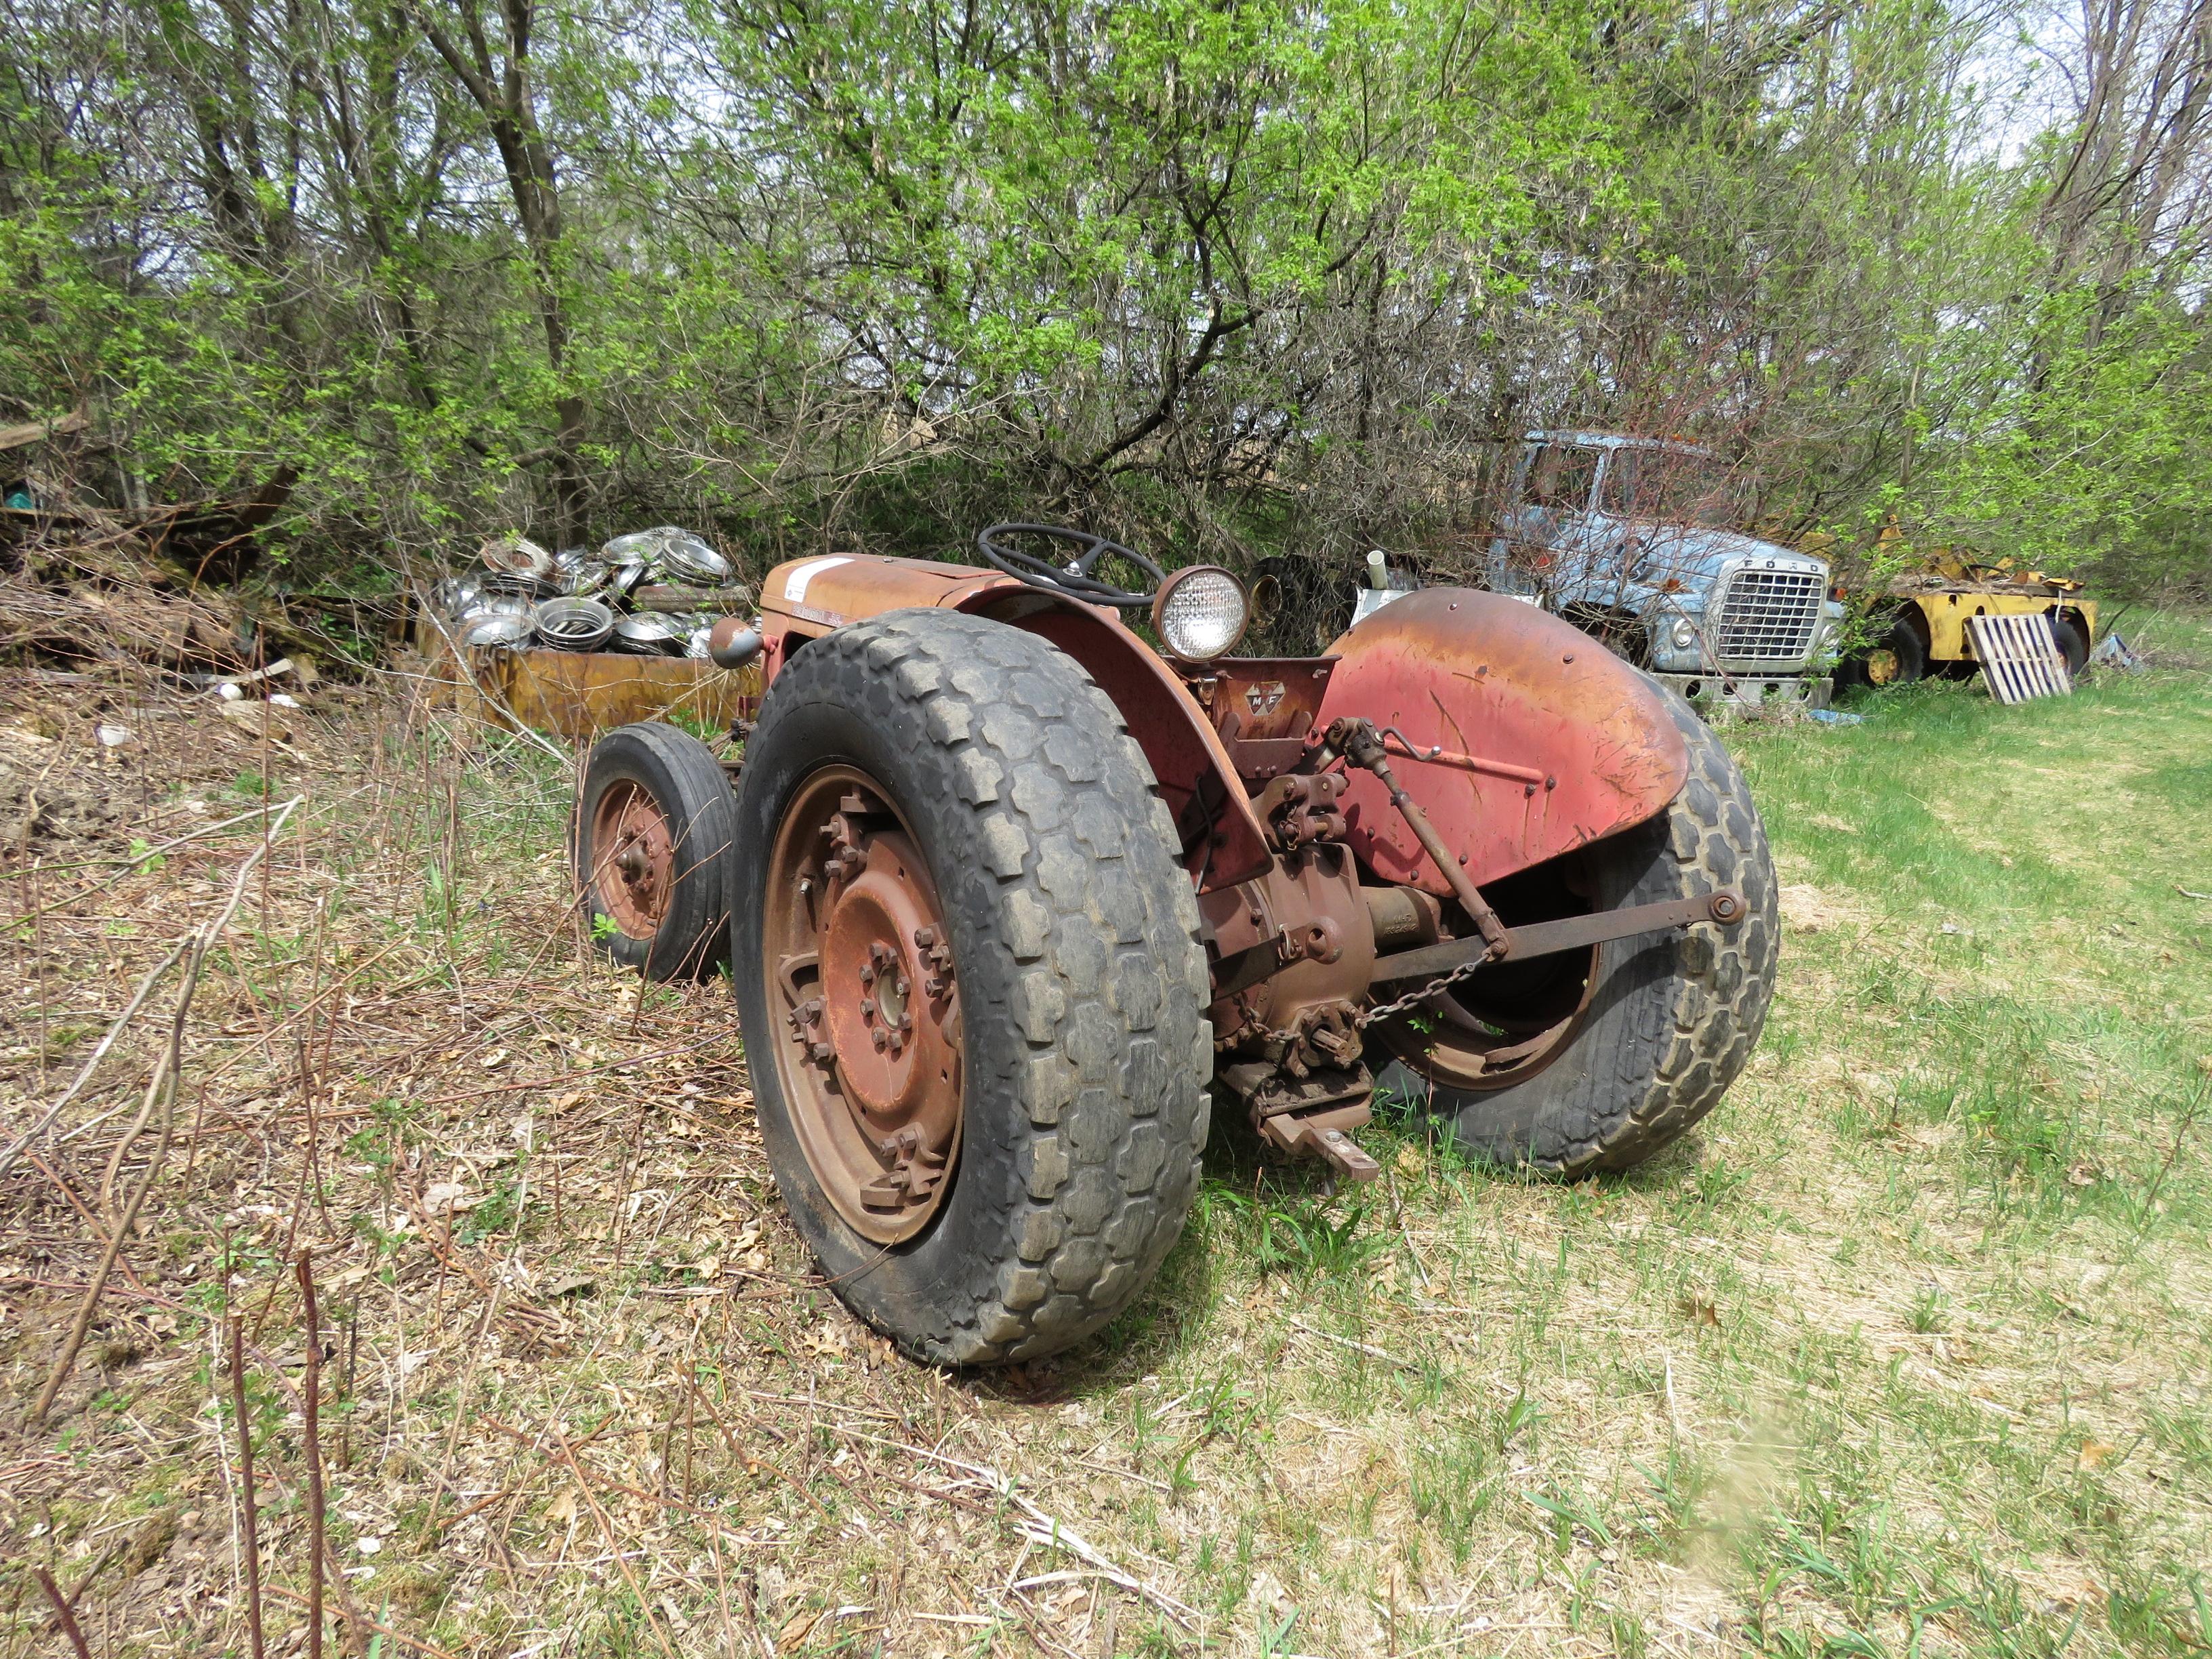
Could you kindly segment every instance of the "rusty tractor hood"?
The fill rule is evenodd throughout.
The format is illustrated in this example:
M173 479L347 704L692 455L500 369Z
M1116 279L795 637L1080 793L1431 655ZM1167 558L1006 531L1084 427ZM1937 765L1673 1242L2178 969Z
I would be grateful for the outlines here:
M1571 625L1510 597L1466 589L1432 587L1392 602L1350 629L1328 648L1339 659L1316 725L1344 716L1364 717L1383 730L1401 782L1481 885L1642 823L1665 809L1687 779L1688 751L1662 693L1644 674ZM1344 803L1351 842L1359 859L1380 878L1449 896L1451 888L1420 848L1376 776L1356 773Z

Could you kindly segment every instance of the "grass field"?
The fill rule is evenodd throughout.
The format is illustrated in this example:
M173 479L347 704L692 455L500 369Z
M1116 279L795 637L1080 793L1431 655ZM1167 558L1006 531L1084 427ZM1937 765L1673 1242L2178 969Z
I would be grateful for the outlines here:
M354 1650L460 1655L1103 1654L2201 1654L2212 1637L2212 628L2167 617L2147 629L2159 666L2014 711L1964 685L1927 686L1863 706L1864 724L1735 731L1781 867L1787 934L1775 1013L1748 1073L1698 1133L1633 1176L1560 1187L1462 1165L1407 1110L1365 1136L1387 1178L1354 1200L1218 1132L1198 1215L1154 1289L1105 1339L1064 1359L986 1376L916 1369L844 1315L792 1242L760 1154L725 995L648 990L597 963L565 916L558 768L511 739L460 748L434 715L376 696L277 741L168 707L69 709L11 690L0 732L78 833L16 868L5 1065L9 1140L65 1086L148 969L228 896L253 822L152 851L265 800L305 796L196 993L167 1161L144 1091L177 990L173 975L58 1125L72 1137L6 1175L0 1342L11 1403L0 1432L0 1654L67 1653L32 1573L51 1571L97 1655L246 1652L235 1438L217 1312L241 1313L270 1652L300 1652L309 1550L302 1309L289 1258L316 1251L333 1606ZM115 1213L151 1159L158 1176L50 1421L28 1419ZM134 732L100 760L94 720Z

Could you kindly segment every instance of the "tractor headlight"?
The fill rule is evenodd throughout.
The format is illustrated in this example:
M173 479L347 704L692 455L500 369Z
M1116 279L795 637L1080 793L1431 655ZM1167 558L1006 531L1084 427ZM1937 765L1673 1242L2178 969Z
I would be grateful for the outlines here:
M1239 641L1249 621L1250 600L1243 584L1231 572L1217 566L1198 565L1173 573L1160 587L1154 600L1152 617L1156 632L1171 655L1186 661L1204 662L1223 655Z
M1673 646L1679 650L1688 650L1697 642L1697 628L1692 620L1686 617L1677 617L1672 625L1671 636Z

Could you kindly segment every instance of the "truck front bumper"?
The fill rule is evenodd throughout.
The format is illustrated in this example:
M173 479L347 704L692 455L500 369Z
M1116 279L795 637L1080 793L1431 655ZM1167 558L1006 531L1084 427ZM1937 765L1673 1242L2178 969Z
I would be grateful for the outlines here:
M1767 708L1824 709L1830 705L1833 682L1826 678L1770 674L1710 672L1706 673L1654 673L1651 677L1702 708L1716 712L1748 712Z

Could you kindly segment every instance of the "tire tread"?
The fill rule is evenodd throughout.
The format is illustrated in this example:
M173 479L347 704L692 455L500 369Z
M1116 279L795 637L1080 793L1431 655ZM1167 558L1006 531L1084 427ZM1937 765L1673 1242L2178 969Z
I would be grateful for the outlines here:
M787 667L772 693L842 701L862 718L939 750L933 799L907 802L910 817L957 842L962 879L939 882L941 902L969 912L969 933L999 958L987 974L957 962L965 1030L995 1023L1019 1035L1023 1056L998 1080L1018 1098L1030 1132L1013 1212L1001 1218L1000 1259L976 1265L942 1333L889 1332L927 1359L962 1364L997 1364L1063 1349L1105 1324L1148 1282L1180 1234L1194 1199L1208 1121L1212 1046L1197 902L1150 768L1113 704L1074 661L1040 636L959 613L916 610L889 612L823 635ZM969 1040L970 1091L978 1055Z
M1599 1133L1536 1158L1547 1170L1565 1176L1627 1170L1656 1154L1711 1112L1746 1065L1764 1027L1773 991L1779 940L1778 893L1765 835L1741 773L1718 738L1681 699L1669 696L1668 705L1690 753L1690 778L1669 810L1668 852L1681 872L1687 894L1707 894L1734 884L1745 895L1746 919L1731 930L1701 926L1686 933L1674 946L1677 967L1670 1037L1656 1067L1648 1074L1620 1077L1622 1108Z

